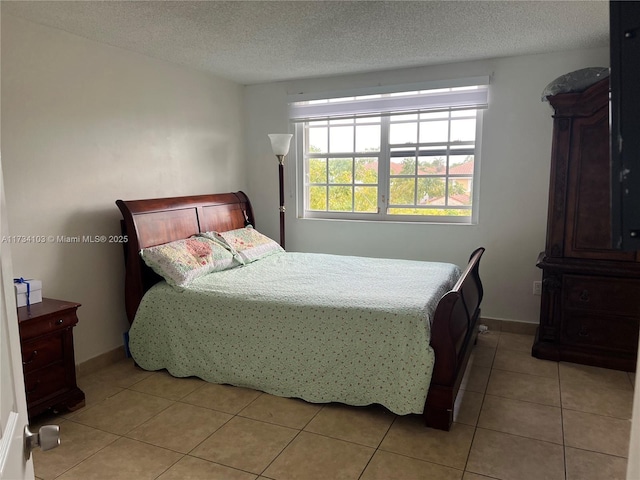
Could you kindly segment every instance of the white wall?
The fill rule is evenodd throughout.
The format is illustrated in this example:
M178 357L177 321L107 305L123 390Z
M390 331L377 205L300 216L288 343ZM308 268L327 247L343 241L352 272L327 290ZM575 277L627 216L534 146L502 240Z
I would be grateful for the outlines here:
M94 42L4 14L2 18L2 102L2 158L11 234L16 235L118 235L120 214L114 202L118 199L134 199L231 191L245 188L244 128L242 118L242 86L181 67ZM128 327L124 310L124 264L121 244L20 244L12 245L14 275L42 279L44 296L80 302L79 324L74 331L76 359L79 363L122 345L122 334Z
M247 123L248 192L253 203L259 230L274 238L278 238L277 183L276 161L271 152L266 134L291 132L286 113L286 94L336 90L381 84L393 84L491 74L490 105L484 116L480 179L474 183L480 188L479 224L471 226L326 221L297 219L294 187L295 155L289 155L287 163L286 228L288 250L321 252L443 261L464 264L474 247L483 246L487 249L481 265L481 274L485 288L483 317L532 322L538 322L540 298L532 295L532 282L541 279L541 271L535 267L537 257L545 245L552 125L552 108L540 99L544 87L560 75L584 67L609 65L607 48L517 57L358 75L256 85L247 87L245 97L245 112Z

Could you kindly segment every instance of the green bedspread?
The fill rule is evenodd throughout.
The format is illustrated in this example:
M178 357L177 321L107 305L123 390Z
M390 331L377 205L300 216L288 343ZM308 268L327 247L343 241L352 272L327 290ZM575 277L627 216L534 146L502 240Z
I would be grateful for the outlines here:
M130 350L138 365L147 370L167 369L174 377L195 376L211 382L247 387L285 397L296 397L312 402L338 402L351 405L381 404L397 414L422 413L434 362L434 355L429 343L429 319L442 296L453 287L460 274L459 268L453 264L286 252L275 254L245 266L204 276L194 281L187 289L179 290L163 282L154 286L143 298L130 332Z

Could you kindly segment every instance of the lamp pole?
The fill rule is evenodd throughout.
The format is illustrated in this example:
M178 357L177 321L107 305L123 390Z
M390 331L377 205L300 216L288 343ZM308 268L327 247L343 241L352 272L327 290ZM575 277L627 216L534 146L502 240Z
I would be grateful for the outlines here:
M291 134L269 134L268 136L271 142L273 152L278 159L279 167L279 197L280 241L280 245L285 249L285 217L284 194L284 159L288 152L290 147L290 142L293 135Z
M279 172L279 209L280 231L280 244L283 249L285 248L285 217L284 194L284 155L277 155L278 160L279 164L278 168Z

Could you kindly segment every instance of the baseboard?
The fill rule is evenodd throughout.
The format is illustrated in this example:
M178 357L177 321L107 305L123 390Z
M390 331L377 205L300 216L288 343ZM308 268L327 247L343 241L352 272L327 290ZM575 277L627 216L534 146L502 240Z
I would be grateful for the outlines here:
M83 362L76 365L76 376L81 377L93 373L101 369L126 358L124 346L119 346L119 347Z
M535 335L538 323L523 322L519 321L497 319L485 318L480 318L479 324L486 325L490 331L530 335Z

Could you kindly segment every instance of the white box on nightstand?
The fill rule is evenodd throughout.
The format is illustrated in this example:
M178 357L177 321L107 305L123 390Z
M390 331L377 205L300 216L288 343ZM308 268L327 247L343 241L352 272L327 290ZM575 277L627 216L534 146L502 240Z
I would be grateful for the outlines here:
M16 296L17 307L27 306L27 289L29 296L29 305L42 302L42 284L41 280L30 279L26 279L21 282L14 281L14 285Z

